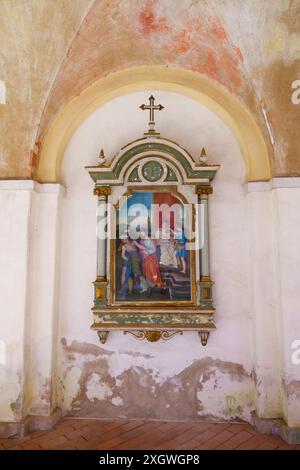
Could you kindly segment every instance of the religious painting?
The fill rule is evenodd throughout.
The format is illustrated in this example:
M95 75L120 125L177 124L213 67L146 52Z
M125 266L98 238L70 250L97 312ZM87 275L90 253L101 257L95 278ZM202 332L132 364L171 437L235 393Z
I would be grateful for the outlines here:
M109 162L100 150L98 165L86 167L95 184L93 193L98 196L97 213L97 276L94 282L94 303L92 309L94 322L91 328L97 331L100 342L104 345L111 330L121 330L138 338L154 342L161 338L167 340L186 329L198 331L202 346L206 345L210 332L215 330L212 291L213 282L210 276L209 248L208 203L212 188L211 184L220 165L208 165L205 149L201 151L200 162L177 143L161 136L155 128L155 113L163 109L162 104L156 104L152 94L149 98L149 105L143 104L139 108L149 111L149 126L144 135L125 145Z
M192 297L191 253L185 228L187 223L184 214L184 205L181 199L176 195L163 190L157 191L142 190L135 191L120 204L116 216L117 225L116 240L113 246L114 252L115 301L120 302L178 302L190 302Z

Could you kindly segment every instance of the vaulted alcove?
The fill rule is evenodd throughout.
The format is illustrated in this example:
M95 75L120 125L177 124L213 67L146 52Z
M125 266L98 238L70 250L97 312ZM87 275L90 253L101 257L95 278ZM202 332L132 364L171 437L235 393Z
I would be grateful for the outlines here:
M142 409L147 409L148 417L183 418L185 414L194 419L204 414L229 418L239 417L249 419L254 400L251 372L253 366L252 331L249 307L250 303L249 279L250 271L247 200L243 187L245 176L245 167L239 146L234 137L218 117L202 105L179 94L155 90L157 101L166 107L157 117L156 128L165 138L179 142L198 166L200 162L201 147L206 147L209 168L221 163L221 167L214 181L214 192L210 197L211 270L214 282L215 318L217 329L211 336L205 350L199 350L199 341L190 331L169 341L148 344L125 335L120 331L113 331L106 345L100 345L97 337L89 328L92 320L90 312L96 268L97 248L95 233L96 199L93 195L93 184L84 167L97 165L98 153L102 147L107 160L105 165L108 169L120 148L136 138L142 138L147 128L147 119L138 107L155 91L148 89L116 98L92 113L81 125L70 140L62 165L62 181L67 189L66 197L62 199L62 224L61 271L59 313L61 319L59 337L64 339L60 346L59 376L65 387L59 389L63 407L70 415L95 416L142 416ZM128 154L120 168L128 180L134 168L134 157ZM142 382L153 382L155 401L152 389L143 388ZM169 155L168 164L176 167L176 157ZM89 351L92 344L96 355L90 356ZM172 400L166 388L171 383ZM113 259L108 256L108 270ZM128 384L136 382L135 390ZM188 390L192 387L194 391L191 396ZM120 150L123 155L130 149ZM119 193L125 192L121 185ZM94 171L102 171L95 166ZM215 386L214 393L209 392Z

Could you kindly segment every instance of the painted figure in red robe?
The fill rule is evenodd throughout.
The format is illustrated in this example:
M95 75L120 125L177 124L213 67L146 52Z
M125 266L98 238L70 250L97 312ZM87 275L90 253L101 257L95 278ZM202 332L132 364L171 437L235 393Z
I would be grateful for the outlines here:
M143 266L143 273L147 281L152 285L161 287L165 286L165 283L161 277L156 249L156 245L154 241L150 239L143 239L134 242L139 249L141 255Z

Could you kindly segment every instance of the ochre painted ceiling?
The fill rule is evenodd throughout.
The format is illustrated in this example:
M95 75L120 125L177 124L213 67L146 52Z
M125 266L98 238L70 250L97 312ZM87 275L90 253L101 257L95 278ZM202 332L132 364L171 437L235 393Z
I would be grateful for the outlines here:
M257 122L268 145L274 175L300 175L300 141L299 137L300 105L291 103L292 83L300 77L300 0L81 0L0 0L0 78L6 85L6 104L0 104L0 178L30 178L38 161L43 139L57 113L71 100L96 81L112 72L139 65L164 65L184 68L206 76L228 90L248 108ZM272 144L266 125L271 127L274 139Z

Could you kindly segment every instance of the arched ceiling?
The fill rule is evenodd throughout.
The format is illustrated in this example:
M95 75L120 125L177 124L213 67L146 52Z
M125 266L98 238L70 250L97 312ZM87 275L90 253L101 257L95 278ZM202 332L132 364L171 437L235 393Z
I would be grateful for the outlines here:
M291 83L300 77L299 59L300 53L300 0L187 0L54 0L1 0L0 7L1 80L6 84L7 102L0 106L0 177L5 178L30 178L38 161L43 140L55 117L70 101L93 83L115 71L143 65L163 65L192 70L209 78L231 93L251 112L267 143L272 161L273 174L281 175L300 174L299 147L296 131L300 116L300 107L291 102ZM271 126L275 142L271 144L267 126ZM262 111L262 102L266 115L267 123Z
M0 104L0 178L30 178L32 171L32 157L37 129L53 82L63 59L81 23L87 12L91 2L84 0L0 0L0 80L5 81L6 91L6 104Z

